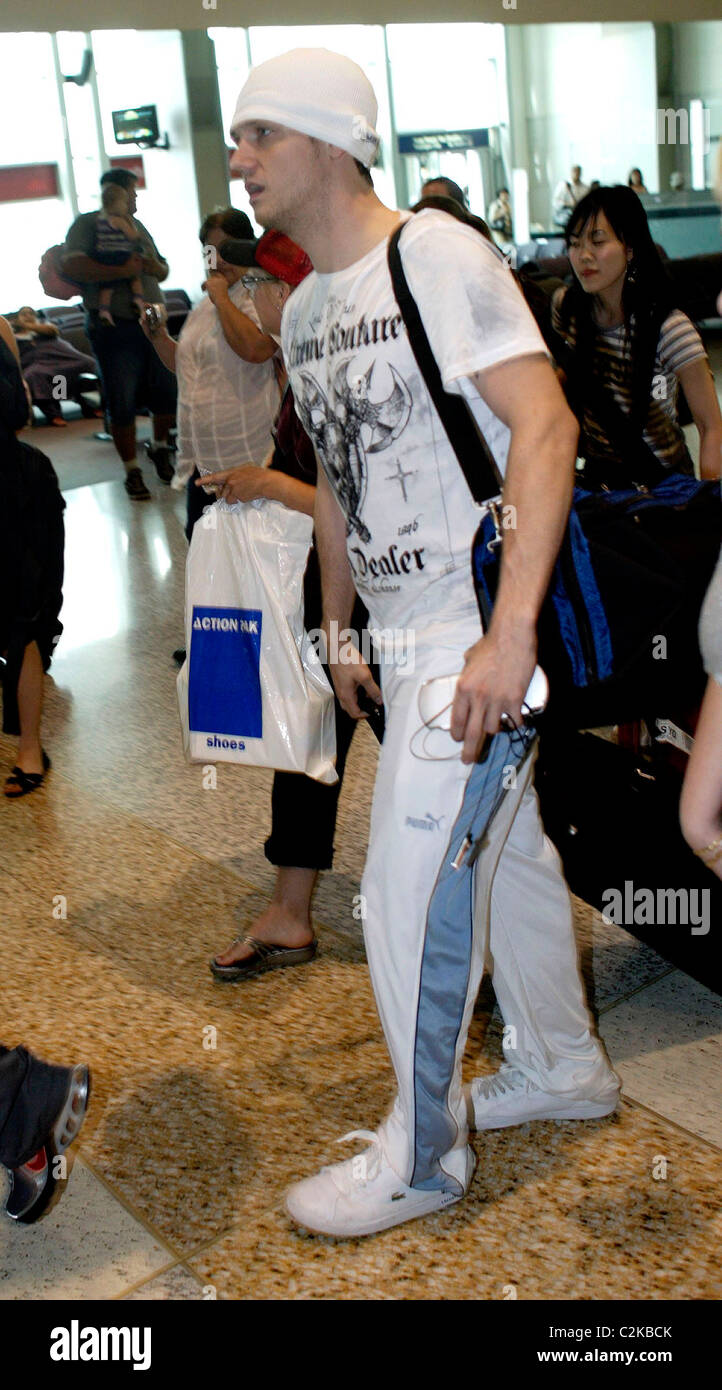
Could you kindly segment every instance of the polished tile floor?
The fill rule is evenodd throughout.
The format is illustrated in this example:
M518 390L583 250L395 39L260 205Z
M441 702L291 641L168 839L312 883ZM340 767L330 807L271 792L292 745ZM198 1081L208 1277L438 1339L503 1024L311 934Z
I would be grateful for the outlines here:
M89 1060L94 1072L94 1095L65 1197L36 1228L19 1228L0 1218L0 1299L423 1299L710 1299L718 1297L720 999L578 901L576 923L581 963L599 1030L625 1083L618 1115L600 1122L529 1125L476 1138L477 1172L468 1199L447 1212L364 1241L338 1242L298 1234L282 1210L285 1184L340 1156L334 1142L350 1128L372 1126L391 1099L391 1078L353 906L364 855L376 744L364 728L355 741L342 797L336 869L322 880L315 907L323 951L311 966L237 986L217 985L206 962L265 901L273 880L261 848L269 823L270 773L219 767L216 789L204 789L201 767L185 765L180 745L171 651L182 642L183 499L153 482L154 501L141 506L127 500L109 453L82 422L63 433L35 432L59 465L73 456L74 479L107 478L68 489L65 631L47 688L45 741L55 764L43 792L0 809L2 1038L56 1060ZM494 1070L501 1057L501 1025L488 982L483 983L466 1057L469 1070ZM14 743L0 737L0 764L10 766Z

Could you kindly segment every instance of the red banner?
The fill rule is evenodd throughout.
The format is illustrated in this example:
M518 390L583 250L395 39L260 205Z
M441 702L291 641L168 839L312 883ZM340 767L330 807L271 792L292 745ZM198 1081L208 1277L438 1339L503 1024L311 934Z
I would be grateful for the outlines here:
M21 201L57 197L60 192L58 174L58 166L54 164L35 164L0 167L0 202Z

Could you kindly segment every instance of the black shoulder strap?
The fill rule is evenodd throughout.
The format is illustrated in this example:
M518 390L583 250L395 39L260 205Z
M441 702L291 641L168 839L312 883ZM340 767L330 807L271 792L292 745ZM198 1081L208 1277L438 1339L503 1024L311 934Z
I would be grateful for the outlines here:
M394 293L407 330L410 344L421 373L475 501L484 502L501 491L501 480L498 468L489 448L471 416L464 399L446 392L415 300L410 290L403 267L399 245L400 236L406 223L401 223L390 237L388 248L388 262Z

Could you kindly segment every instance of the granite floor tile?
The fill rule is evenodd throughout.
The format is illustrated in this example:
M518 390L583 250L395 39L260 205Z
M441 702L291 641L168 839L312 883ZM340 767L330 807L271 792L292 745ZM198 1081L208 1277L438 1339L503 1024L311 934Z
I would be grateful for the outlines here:
M270 806L273 775L269 770L217 765L214 787L207 787L203 766L186 764L182 751L175 693L175 671L169 657L156 653L148 664L143 654L125 652L123 639L113 639L103 657L109 672L99 684L95 675L98 659L81 652L72 673L64 672L59 659L55 671L56 686L48 685L46 742L55 766L43 795L49 810L71 801L80 789L90 789L99 799L159 830L210 861L223 864L270 891L275 873L264 856L263 846L270 829ZM377 746L368 731L361 729L354 740L341 799L337 832L335 874L359 881L363 867ZM62 679L75 681L85 695L61 720ZM9 764L14 750L10 740L1 740L0 754ZM323 903L330 874L321 883L319 901ZM91 676L83 669L86 662L94 668ZM139 705L131 720L126 711ZM122 679L110 674L120 668Z
M125 827L131 860L119 860L114 882L105 890L92 887L100 866L47 881L68 889L68 919L52 920L48 886L32 889L15 876L11 879L12 909L3 946L3 1030L8 1043L22 1041L45 1057L88 1059L93 1069L95 1095L82 1137L90 1158L118 1193L179 1248L198 1244L232 1223L239 1209L238 1191L268 1190L272 1170L291 1173L297 1144L292 1127L306 1101L304 1068L310 1065L312 1082L327 1092L331 1076L341 1096L342 1083L336 1055L350 1049L359 1061L365 1036L374 1038L378 1070L388 1078L388 1069L362 953L342 937L328 940L321 974L316 965L234 988L214 983L207 968L227 905L228 875L217 869L218 882L184 886L183 851L159 838L153 850L152 896L144 881L141 910L132 892L142 847ZM287 1154L281 1161L264 1139L266 1115L277 1125L288 1115ZM283 1077L295 1068L301 1088L285 1092ZM333 1112L334 1122L341 1123L342 1109Z
M66 1191L41 1221L27 1227L0 1216L0 1300L46 1299L59 1301L113 1298L133 1284L146 1279L168 1264L172 1257L139 1221L115 1198L78 1156L74 1157ZM1 1168L2 1202L4 1206L7 1176Z
M674 971L602 1016L599 1029L623 1081L625 1094L696 1134L722 1146L722 999L680 971Z
M90 1061L95 1087L69 1191L26 1248L41 1250L44 1229L57 1258L35 1276L8 1261L20 1233L0 1227L0 1262L11 1297L45 1297L54 1279L74 1297L197 1298L211 1285L220 1298L504 1298L513 1284L519 1298L713 1298L712 1153L664 1119L627 1106L617 1117L599 1123L527 1126L477 1140L480 1162L470 1199L444 1214L365 1242L343 1245L299 1236L283 1214L282 1195L288 1183L343 1155L335 1141L351 1128L373 1126L388 1108L393 1089L388 1057L373 999L356 905L378 746L365 728L355 738L340 803L335 870L322 878L315 908L322 949L311 966L228 987L211 980L207 961L262 909L274 878L262 849L270 825L270 772L219 766L216 789L204 789L201 768L183 763L171 652L182 640L183 565L182 500L164 490L148 509L132 508L117 481L69 494L66 630L48 690L45 740L55 765L42 791L12 806L0 798L2 1042L24 1042L46 1058ZM708 1084L709 1002L666 984L670 969L656 953L577 902L574 915L582 969L613 1060L629 1066L632 1095L660 1109L666 1087L695 1094ZM465 1076L493 1070L502 1058L501 1023L490 982L483 981L465 1060ZM100 1250L74 1265L74 1241L94 1217L98 1203ZM667 1078L652 1067L654 1051L675 1064ZM15 744L0 737L0 764L11 764ZM661 1154L669 1175L658 1182L652 1167ZM710 1118L699 1103L700 1133Z
M198 1301L215 1297L215 1290L210 1286L203 1286L199 1278L190 1273L182 1265L176 1265L121 1296L121 1301Z
M435 1299L494 1300L715 1299L722 1290L715 1250L719 1235L716 1156L657 1119L626 1105L618 1117L600 1122L540 1124L488 1134L474 1143L480 1161L468 1198L443 1212L364 1240L339 1241L302 1233L287 1217L280 1200L258 1214L247 1213L241 1224L189 1263L202 1279L217 1287L219 1296L237 1299ZM659 1154L667 1155L666 1178L659 1177ZM317 1162L329 1156L319 1144Z
M233 986L218 985L207 972L207 959L227 935L240 901L250 916L264 902L260 892L223 866L203 861L187 849L86 794L73 793L49 834L46 813L36 806L22 834L15 823L7 856L12 890L11 928L3 945L5 1025L11 1041L23 1039L43 1055L88 1057L95 1072L94 1104L84 1132L90 1158L118 1193L168 1240L184 1252L268 1204L269 1196L314 1162L308 1135L324 1143L328 1157L338 1136L353 1127L374 1124L389 1105L392 1089L388 1059L375 1008L358 924L348 914L349 897L336 902L331 924L323 932L323 952L311 967ZM500 1021L489 982L485 980L472 1027L466 1063L467 1075L493 1070L502 1058ZM66 898L67 918L53 918L51 904L59 892ZM602 960L612 959L616 941L602 928ZM594 920L587 915L586 926L592 961L596 945ZM32 981L52 982L52 989L33 990ZM63 999L63 1020L59 1024L54 1001ZM167 1195L159 1210L156 1194L162 1185Z

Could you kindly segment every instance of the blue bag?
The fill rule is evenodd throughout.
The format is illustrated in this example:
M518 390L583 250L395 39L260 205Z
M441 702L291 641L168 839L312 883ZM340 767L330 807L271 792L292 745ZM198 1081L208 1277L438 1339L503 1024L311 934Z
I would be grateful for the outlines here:
M595 493L576 487L570 517L539 622L540 661L550 679L552 711L579 728L632 721L654 710L695 702L705 685L697 638L698 613L719 552L722 513L719 485L672 473L655 487ZM501 541L497 504L492 502L480 525L472 547L472 570L483 621L488 625L498 582Z
M660 464L642 458L629 477L646 477L650 483L615 491L576 489L568 524L539 621L539 661L550 681L550 702L547 715L579 729L628 722L680 703L693 704L701 695L705 679L696 635L700 608L719 553L722 517L719 485L672 472L664 477ZM461 398L447 393L404 272L398 244L404 223L389 238L388 261L393 288L408 334L411 348L475 501L488 505L472 545L472 573L483 625L487 630L496 593L503 535L499 476L495 461Z

